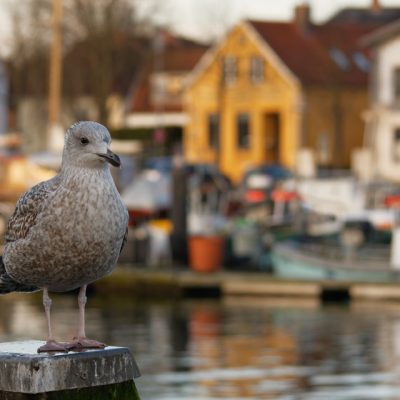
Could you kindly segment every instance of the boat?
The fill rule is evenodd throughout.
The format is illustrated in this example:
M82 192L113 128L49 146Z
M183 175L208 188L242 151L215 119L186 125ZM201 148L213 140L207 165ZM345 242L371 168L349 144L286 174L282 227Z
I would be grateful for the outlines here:
M296 240L290 240L274 244L271 255L274 272L277 276L289 279L312 280L323 280L384 283L385 282L396 282L400 281L400 271L390 267L390 246L386 245L369 245L359 249L352 251L334 243L319 243Z

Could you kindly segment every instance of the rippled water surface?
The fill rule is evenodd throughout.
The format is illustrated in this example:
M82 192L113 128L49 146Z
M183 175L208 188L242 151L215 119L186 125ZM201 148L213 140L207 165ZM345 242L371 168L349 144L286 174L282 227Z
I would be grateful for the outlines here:
M226 298L216 301L187 300L152 302L110 294L89 296L87 315L87 330L88 336L116 345L130 346L143 375L137 382L142 399L200 399L204 400L217 399L358 399L400 399L400 303L353 303L347 306L322 306L315 300ZM30 338L41 339L45 333L45 322L39 295L19 295L0 299L0 341ZM53 297L53 321L57 338L65 340L73 336L77 317L76 297L68 295Z

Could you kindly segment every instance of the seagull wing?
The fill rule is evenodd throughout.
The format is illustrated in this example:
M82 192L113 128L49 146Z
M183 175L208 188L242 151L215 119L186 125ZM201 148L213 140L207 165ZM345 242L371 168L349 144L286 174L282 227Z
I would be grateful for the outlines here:
M58 178L57 176L49 180L42 182L32 188L20 197L16 205L15 211L8 221L8 226L5 238L6 243L13 242L26 237L30 229L35 225L37 216L44 208L46 204L46 200L49 196L58 186Z
M39 288L32 285L28 285L20 283L14 280L10 277L6 271L3 261L2 257L0 257L0 295L5 294L16 291L19 292L33 292L39 290Z

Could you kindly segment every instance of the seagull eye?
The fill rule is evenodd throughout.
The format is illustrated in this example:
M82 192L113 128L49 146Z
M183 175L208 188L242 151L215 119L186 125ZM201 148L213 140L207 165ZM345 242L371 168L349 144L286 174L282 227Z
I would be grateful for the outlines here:
M80 143L83 145L85 145L89 143L89 141L86 137L82 137L80 140Z

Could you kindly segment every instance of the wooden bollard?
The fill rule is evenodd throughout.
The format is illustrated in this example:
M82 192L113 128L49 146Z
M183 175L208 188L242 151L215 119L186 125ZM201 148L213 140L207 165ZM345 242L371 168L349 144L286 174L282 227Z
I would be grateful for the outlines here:
M79 352L48 354L38 354L36 349L44 343L40 341L25 341L19 342L0 343L0 400L84 400L103 400L109 399L128 400L140 400L139 396L133 379L140 377L140 373L136 363L129 350L122 347L107 347L101 350L90 350Z

